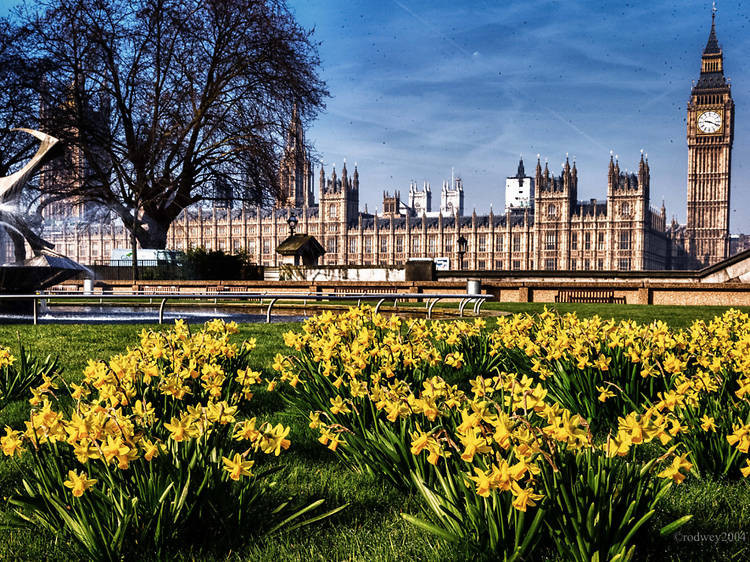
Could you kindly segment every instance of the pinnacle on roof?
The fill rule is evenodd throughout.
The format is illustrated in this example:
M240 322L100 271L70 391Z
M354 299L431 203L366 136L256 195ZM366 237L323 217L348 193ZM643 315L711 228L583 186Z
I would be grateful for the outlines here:
M700 78L694 86L692 91L711 90L720 89L725 90L729 87L723 72L723 53L716 36L715 27L715 15L716 11L714 6L712 17L712 23L708 41L702 55Z
M712 22L711 29L707 43L703 53L706 54L717 54L721 53L721 49L718 43L715 31L715 20L716 10L714 5L712 13Z

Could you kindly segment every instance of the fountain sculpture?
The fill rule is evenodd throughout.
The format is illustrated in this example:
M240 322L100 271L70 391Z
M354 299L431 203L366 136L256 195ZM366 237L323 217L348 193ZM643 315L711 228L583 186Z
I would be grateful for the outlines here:
M25 218L17 209L23 187L32 175L43 165L55 156L61 146L58 139L39 131L24 128L12 129L28 133L40 140L41 144L36 153L22 169L6 177L0 178L0 225L20 236L30 247L35 257L24 259L14 255L15 262L0 264L0 294L5 293L28 294L50 287L89 269L54 251L54 246L33 231Z

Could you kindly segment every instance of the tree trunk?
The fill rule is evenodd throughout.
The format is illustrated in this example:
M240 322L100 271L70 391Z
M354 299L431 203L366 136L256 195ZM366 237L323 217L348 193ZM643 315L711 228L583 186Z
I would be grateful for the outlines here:
M136 232L134 228L131 232L131 253L132 259L131 263L132 267L132 283L135 284L139 279L138 263L137 248L138 243L137 242Z
M148 249L165 249L167 244L167 237L169 229L171 223L167 224L162 224L149 220L145 216L141 218L141 222L145 224L143 228L137 229L135 236L140 244L141 248Z
M182 209L175 207L169 207L165 210L154 210L144 209L139 218L139 227L134 231L141 248L146 249L165 249L167 244L169 229L172 223L176 220Z

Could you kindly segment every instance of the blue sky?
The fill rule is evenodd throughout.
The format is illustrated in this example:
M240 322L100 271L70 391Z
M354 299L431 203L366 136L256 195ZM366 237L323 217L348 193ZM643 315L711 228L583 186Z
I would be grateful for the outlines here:
M658 208L664 198L668 215L685 222L687 149L685 135L686 108L692 81L698 79L701 55L710 29L711 1L587 2L575 0L480 1L406 0L288 0L300 24L314 29L323 64L322 74L332 92L325 111L306 132L326 166L359 163L362 208L381 208L383 190L399 189L405 198L411 180L431 182L437 200L441 181L450 177L452 166L464 181L467 212L487 213L492 202L496 211L504 206L504 177L515 174L519 155L523 154L527 170L532 170L538 152L558 174L566 153L576 158L579 171L579 199L604 198L610 149L619 155L621 168L635 169L642 148L651 162L651 205ZM731 79L736 107L730 231L750 233L750 214L743 205L750 195L748 154L750 142L750 11L737 0L717 2L717 37L724 50L726 75ZM17 2L0 0L0 11Z
M567 153L576 157L579 171L579 198L605 198L609 150L619 155L621 168L635 169L643 148L650 160L652 206L659 207L664 197L668 215L685 222L687 154L685 112L692 81L698 79L701 54L709 34L711 3L703 1L598 2L530 0L524 2L387 0L372 1L297 0L290 3L301 25L314 28L323 64L323 75L332 94L326 110L307 132L329 171L333 162L339 170L344 158L359 165L362 207L367 202L370 211L382 205L382 191L399 189L405 197L410 180L430 181L437 196L441 181L450 177L452 166L464 180L467 211L487 212L504 206L504 178L514 174L521 153L530 170L539 152L557 174ZM730 231L750 233L750 213L745 211L750 165L744 161L750 147L750 56L750 10L742 10L742 2L718 2L717 35L724 50L726 75L731 79L736 108Z

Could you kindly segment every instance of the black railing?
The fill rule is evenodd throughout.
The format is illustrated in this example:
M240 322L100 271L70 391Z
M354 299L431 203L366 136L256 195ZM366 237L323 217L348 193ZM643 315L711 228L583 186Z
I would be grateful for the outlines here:
M138 280L181 280L185 279L183 266L176 263L168 263L158 260L138 260ZM87 266L94 274L95 280L110 281L124 281L132 279L132 260L95 260L93 264ZM78 279L88 278L88 274L79 274Z
M199 280L208 279L207 275L213 275L213 279L234 280L254 280L263 279L263 266L251 265L243 265L238 271L202 271L195 267L178 263L171 263L160 260L138 260L138 281L165 280ZM132 280L132 260L95 260L92 264L86 266L94 273L94 279L102 281L125 281ZM86 273L82 273L76 278L81 280L90 276Z

